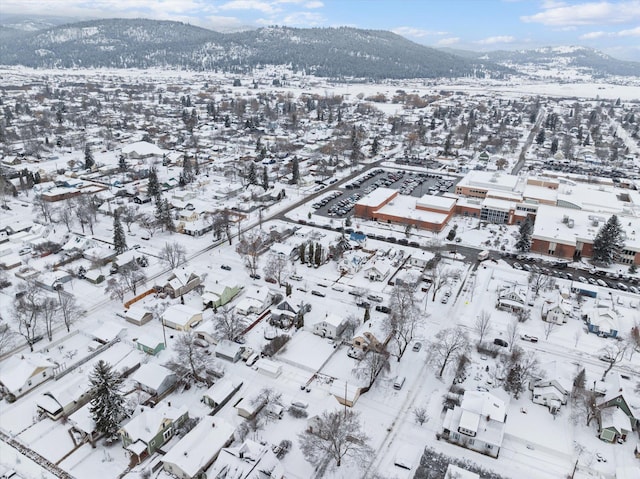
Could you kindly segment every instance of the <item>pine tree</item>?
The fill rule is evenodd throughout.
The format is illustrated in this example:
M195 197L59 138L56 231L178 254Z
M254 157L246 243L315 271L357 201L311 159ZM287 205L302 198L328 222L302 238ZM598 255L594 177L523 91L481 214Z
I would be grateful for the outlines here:
M378 154L379 150L379 137L377 136L375 136L371 146L371 150L370 151L372 156L374 156Z
M293 184L297 184L300 180L299 161L297 157L292 158L292 182Z
M544 128L541 128L536 136L535 140L536 144L541 145L543 145L545 141L546 137L546 134Z
M182 177L185 184L188 184L192 182L194 178L191 161L189 157L185 151L183 162L183 169L181 177Z
M616 260L618 255L624 246L623 230L617 216L613 214L609 219L606 224L601 227L596 236L593 243L593 252L592 261L608 266Z
M120 423L127 415L124 407L125 401L124 397L121 391L123 379L109 364L101 359L94 367L93 371L90 376L90 380L92 395L89 409L96 426L96 431L105 435L107 440L114 439L119 428Z
M304 264L306 261L306 245L305 243L301 243L299 246L299 256L302 264Z
M85 147L85 164L84 166L87 170L92 168L95 164L95 162L89 145L88 143Z
M257 175L255 163L251 162L250 162L247 174L247 179L248 183L252 185L256 185L258 184L257 179Z
M314 253L314 263L318 268L321 264L322 260L322 246L320 243L316 243L316 245Z
M159 195L160 191L160 183L158 183L158 171L154 165L149 170L149 178L147 181L147 194L153 198L155 198Z
M556 138L554 138L551 143L551 145L550 150L551 154L555 154L557 152L558 148L558 139Z
M263 167L262 178L262 186L266 192L267 189L268 191L269 185L269 180L267 168L266 166Z
M119 170L120 172L124 172L127 171L127 164L124 155L120 155L119 160Z
M162 200L161 215L161 219L162 223L167 230L171 232L175 231L175 225L172 218L171 213L171 208L167 199Z
M518 363L509 370L504 386L505 391L511 393L515 399L518 399L520 395L524 390L525 386L525 376L521 366Z
M516 249L521 252L526 252L530 251L531 245L531 237L533 230L533 225L531 220L528 216L525 221L521 225L519 231L519 237L515 245Z
M119 214L116 213L114 216L113 229L113 242L114 248L117 254L122 254L127 250L126 237L125 233L120 220Z

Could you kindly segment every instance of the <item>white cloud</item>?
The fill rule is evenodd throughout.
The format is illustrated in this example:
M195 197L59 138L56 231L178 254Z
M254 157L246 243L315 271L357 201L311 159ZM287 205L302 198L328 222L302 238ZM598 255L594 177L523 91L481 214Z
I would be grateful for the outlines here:
M318 13L312 12L295 12L288 15L283 18L282 23L286 25L309 26L316 26L322 24L325 20L324 16Z
M494 36L479 40L474 43L484 45L505 44L512 43L516 40L515 37L511 36L503 35L505 36Z
M528 23L540 23L549 26L586 25L590 25L594 24L598 25L628 23L633 22L640 19L640 0L630 0L614 3L605 1L581 3L570 5L553 6L533 15L520 17L522 21Z
M442 46L446 46L456 44L460 42L460 38L458 37L447 37L449 38L444 38L438 41L436 45Z
M637 27L632 29L624 30L617 32L618 37L619 36L640 36L640 27Z
M588 40L600 38L609 35L607 32L601 31L593 31L595 32L591 32L581 35L579 38L583 40Z
M304 8L305 7L309 9L315 9L322 8L324 7L324 3L321 1L316 1L310 1L304 4Z
M279 10L271 3L266 1L256 0L230 0L232 1L223 4L219 6L220 10L255 10L264 13L275 13Z
M412 37L417 38L422 38L428 36L439 36L446 35L448 32L438 31L434 31L426 30L418 28L406 26L402 26L391 29L391 31L399 35Z

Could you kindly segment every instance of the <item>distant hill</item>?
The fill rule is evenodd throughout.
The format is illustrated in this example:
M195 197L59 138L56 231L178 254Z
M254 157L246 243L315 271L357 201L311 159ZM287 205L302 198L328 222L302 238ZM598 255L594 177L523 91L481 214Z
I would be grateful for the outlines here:
M31 32L11 32L11 44L0 43L0 63L10 65L20 64L32 67L106 67L129 68L174 67L198 70L216 70L247 72L258 66L268 64L291 66L295 70L326 77L352 77L373 79L390 78L421 78L479 76L500 77L511 70L480 58L469 59L417 44L388 31L366 30L345 27L302 29L283 27L272 27L233 33L221 33L178 22L137 19L108 19L67 24Z
M547 47L529 50L479 52L451 49L443 49L441 50L473 61L483 60L496 63L520 71L535 66L542 68L574 68L597 77L612 75L629 76L640 76L640 62L624 61L616 59L600 51L590 48L578 46L562 46L558 47Z

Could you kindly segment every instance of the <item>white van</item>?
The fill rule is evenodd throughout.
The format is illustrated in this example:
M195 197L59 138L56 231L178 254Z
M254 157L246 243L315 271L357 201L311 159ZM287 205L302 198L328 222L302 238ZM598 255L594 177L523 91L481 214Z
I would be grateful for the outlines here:
M397 376L394 381L393 388L397 390L400 390L403 386L406 379L404 376Z

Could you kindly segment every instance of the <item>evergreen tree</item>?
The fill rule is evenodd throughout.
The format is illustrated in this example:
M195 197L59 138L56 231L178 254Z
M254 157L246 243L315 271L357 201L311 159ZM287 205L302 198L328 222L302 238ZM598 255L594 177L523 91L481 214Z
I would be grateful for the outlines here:
M613 214L609 219L606 224L601 227L596 236L593 243L593 254L592 258L594 262L597 262L608 266L616 260L618 255L624 246L623 230L617 216Z
M259 153L261 152L263 147L260 135L257 139L255 149L256 152Z
M314 243L309 243L308 254L307 262L312 265L314 264L315 254Z
M90 377L92 396L89 410L95 423L97 431L105 435L107 440L115 438L121 422L127 415L124 407L125 401L124 397L121 391L123 379L109 364L102 360L95 365Z
M297 157L292 158L292 182L293 184L297 184L300 180L299 161Z
M520 395L525 389L525 376L521 366L518 363L509 370L504 386L505 391L511 393L515 399L518 399Z
M85 147L85 153L84 151L85 157L85 164L84 166L87 170L92 168L95 164L95 162L89 145L88 143Z
M558 139L554 137L551 143L550 151L552 155L556 153L558 149Z
M166 198L162 200L161 213L161 220L163 225L167 230L171 232L175 231L175 225L172 218L171 213L171 208L167 199Z
M544 128L541 128L535 138L535 140L536 144L541 145L543 145L545 141L546 137L546 134Z
M452 137L452 133L448 133L450 134L446 137L443 153L444 156L449 156L450 154Z
M533 225L531 220L528 216L525 221L521 225L519 231L519 236L515 246L518 251L522 252L526 252L530 251L531 245L531 237L533 230Z
M127 171L127 164L124 155L120 155L119 160L119 170L120 172L124 172Z
M321 265L322 261L322 247L320 243L316 243L314 254L314 264L319 267Z
M248 169L247 176L247 180L249 184L253 185L257 185L258 183L257 179L257 175L255 163L251 162L250 163Z
M114 214L113 231L113 242L114 248L117 254L122 254L127 250L126 237L123 227L121 223L120 218L118 213Z
M379 150L379 137L377 136L375 136L371 146L371 155L374 156L378 154Z
M299 246L299 256L302 264L304 264L306 261L306 245L305 243L301 243Z
M268 191L269 185L269 180L267 168L266 166L263 167L262 176L262 186L266 192L267 189Z
M189 184L193 181L194 177L191 161L189 157L185 151L183 162L183 166L182 177L185 184Z

